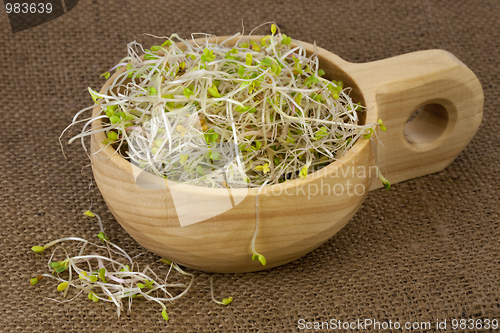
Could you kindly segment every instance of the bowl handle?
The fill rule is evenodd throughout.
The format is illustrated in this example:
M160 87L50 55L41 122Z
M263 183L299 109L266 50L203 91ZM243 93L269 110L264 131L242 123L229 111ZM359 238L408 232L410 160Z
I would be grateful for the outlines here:
M367 123L374 122L381 118L388 131L377 131L378 139L376 148L380 170L391 183L395 183L440 171L447 167L469 143L479 127L482 117L484 96L480 82L469 68L449 52L442 50L421 51L373 62L361 64L349 64L348 72L361 90L367 107ZM382 187L381 181L377 179L372 184L371 190Z

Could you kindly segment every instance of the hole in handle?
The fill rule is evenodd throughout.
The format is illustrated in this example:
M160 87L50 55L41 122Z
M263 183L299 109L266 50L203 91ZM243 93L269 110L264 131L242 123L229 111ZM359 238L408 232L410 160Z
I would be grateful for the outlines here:
M404 129L405 138L411 145L415 145L423 148L438 139L444 132L448 124L449 117L448 112L445 107L439 104L434 103L432 104L427 104L415 110L409 118Z

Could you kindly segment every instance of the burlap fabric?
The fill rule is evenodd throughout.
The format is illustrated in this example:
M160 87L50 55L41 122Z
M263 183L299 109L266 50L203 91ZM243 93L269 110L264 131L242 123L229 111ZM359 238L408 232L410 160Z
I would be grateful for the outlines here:
M450 332L452 319L500 319L499 145L500 141L499 108L500 3L496 1L303 1L209 1L124 1L84 0L64 16L40 26L13 35L5 13L0 14L0 144L0 221L1 225L0 332L279 332L300 331L299 320L310 322L334 319L346 321L369 318L382 322L432 322L432 330L417 329L412 332L435 332L435 321L447 319ZM78 236L93 240L98 230L96 222L82 215L93 198L93 210L102 216L107 235L133 255L143 254L136 260L159 268L158 257L148 252L127 235L108 210L97 189L88 190L92 175L87 158L79 145L64 146L68 161L62 155L57 138L76 112L91 103L86 87L99 88L105 80L98 76L125 56L127 43L136 39L150 46L154 40L141 34L169 35L175 32L186 38L192 31L228 35L240 31L243 18L246 30L273 19L285 33L303 41L314 42L351 62L367 62L419 50L438 48L450 51L472 69L483 85L485 98L483 123L473 141L448 168L439 173L394 185L390 191L379 190L372 192L351 222L328 242L302 259L272 270L248 274L213 274L217 298L234 296L233 304L225 307L212 303L209 294L209 274L195 271L195 283L187 295L168 307L170 320L167 324L160 316L161 308L154 302L136 301L130 314L117 318L113 304L89 302L84 294L69 303L57 303L46 298L61 299L54 282L46 279L35 286L29 286L29 279L47 270L45 258L30 252L29 247L64 236Z

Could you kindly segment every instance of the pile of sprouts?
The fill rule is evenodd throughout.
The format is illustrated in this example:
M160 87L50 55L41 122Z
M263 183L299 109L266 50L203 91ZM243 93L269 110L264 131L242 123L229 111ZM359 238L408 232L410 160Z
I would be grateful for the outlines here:
M100 130L106 133L105 145L112 145L119 154L144 170L172 181L208 187L258 187L264 184L272 185L299 178L306 178L308 173L320 169L341 157L361 137L370 138L375 125L384 130L383 124L360 124L358 112L364 112L364 107L352 101L349 88L340 81L331 81L323 77L325 73L319 66L317 54L308 55L302 43L281 33L273 23L270 34L257 40L243 36L239 33L219 43L215 36L207 35L202 39L187 41L175 34L161 38L161 44L145 49L135 41L128 45L128 56L103 75L107 80L116 69L107 88L100 93L89 88L89 93L102 112L87 121L81 133L70 140L81 139ZM103 122L103 128L91 130L87 128L97 118ZM73 126L82 113L90 107L80 111L73 120Z
M32 246L31 251L41 254L49 248L53 248L47 264L52 274L42 274L30 280L30 285L35 285L45 277L58 281L57 289L66 298L71 286L80 291L75 296L68 300L63 301L52 299L57 302L68 302L73 300L83 293L87 295L89 300L95 302L101 301L114 303L117 308L117 316L127 307L127 312L131 311L132 302L135 298L140 298L158 303L162 307L161 314L166 321L169 319L165 302L172 302L186 294L194 282L194 275L185 271L175 263L167 259L159 259L162 263L168 266L164 278L159 277L148 265L141 270L138 263L134 261L123 249L111 242L104 233L100 216L87 210L84 214L98 219L101 231L96 235L103 244L96 244L81 238L73 237L57 239L43 246ZM189 284L171 283L167 281L173 270L189 278ZM70 256L68 250L62 244L67 242L78 242L76 248L79 253L75 256ZM211 277L210 282L212 299L216 304L227 305L233 301L232 296L221 301L216 300L213 291L213 282ZM174 289L183 291L173 295L169 290ZM63 260L57 260L61 255L65 256Z

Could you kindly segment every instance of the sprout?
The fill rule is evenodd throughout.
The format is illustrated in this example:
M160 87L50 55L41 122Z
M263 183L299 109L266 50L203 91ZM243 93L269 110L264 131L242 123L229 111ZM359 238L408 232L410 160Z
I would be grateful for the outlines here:
M305 179L306 178L308 173L308 169L307 165L305 166L301 169L300 174L299 174L301 178Z
M68 282L64 282L60 283L57 287L58 292L59 291L63 291L67 288L68 288L69 285Z
M168 321L169 319L169 317L166 311L166 309L163 309L161 313L162 316L165 321Z
M382 121L382 119L379 119L378 121L379 127L382 131L386 131L387 130Z
M37 253L42 253L45 249L45 247L39 246L34 246L30 249L34 252Z
M233 301L233 297L225 298L224 298L222 302L215 299L214 295L213 278L214 277L210 277L210 290L212 301L218 304L227 306L228 305Z
M109 237L105 236L104 232L99 232L97 236L102 242L105 242L109 240Z
M193 274L184 271L176 264L170 261L164 260L161 261L170 265L162 280L149 266L139 269L139 264L133 261L125 251L110 241L101 230L98 237L105 244L101 245L91 243L84 239L73 237L64 238L52 241L44 246L33 247L37 250L45 250L57 244L49 260L48 267L54 269L53 274L44 274L30 280L30 285L35 285L45 276L58 281L57 290L62 292L64 298L70 289L74 288L81 291L77 294L84 293L88 295L88 299L94 302L102 301L114 303L117 307L118 317L127 303L130 312L133 299L140 297L157 303L163 307L162 317L166 318L166 308L164 303L175 300L185 295L190 288L194 280ZM190 279L187 285L180 283L172 283L168 281L171 271L176 271ZM70 257L68 248L62 246L62 242L77 241L77 255ZM61 261L52 260L58 255L57 251L62 251L66 258ZM182 292L173 294L170 289L184 288ZM89 255L84 252L88 247L93 247ZM102 224L99 216L95 214L102 231ZM99 252L107 253L107 255L96 254ZM78 278L74 278L75 274Z
M55 268L53 269L58 268L62 265L61 264L60 262L51 262L49 265L50 268Z
M88 210L84 212L84 215L91 217L95 217L95 215L89 210Z

